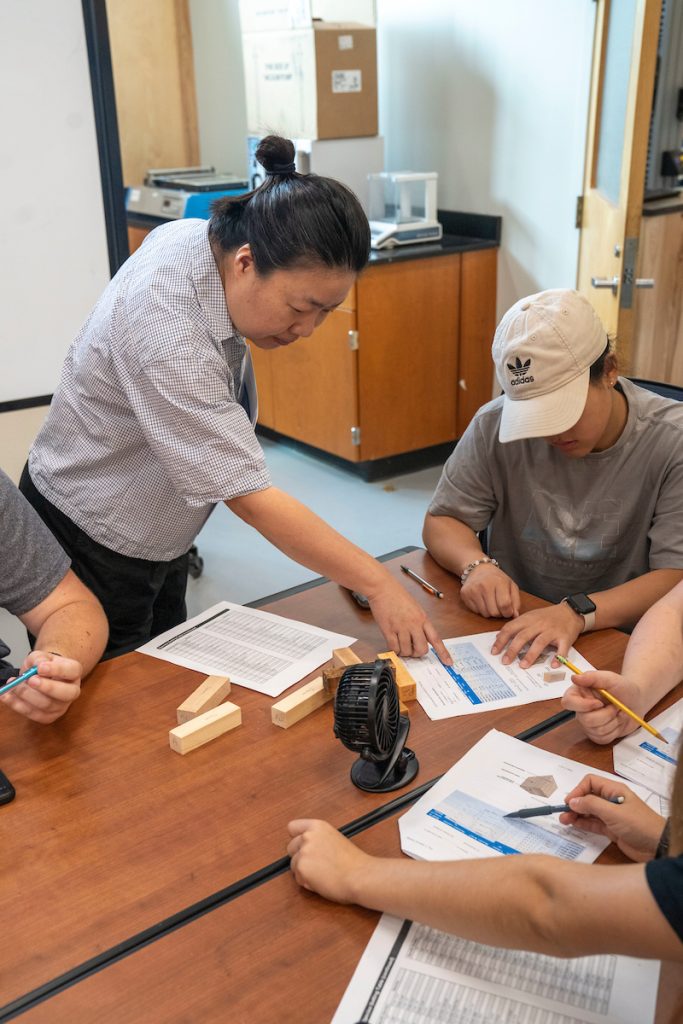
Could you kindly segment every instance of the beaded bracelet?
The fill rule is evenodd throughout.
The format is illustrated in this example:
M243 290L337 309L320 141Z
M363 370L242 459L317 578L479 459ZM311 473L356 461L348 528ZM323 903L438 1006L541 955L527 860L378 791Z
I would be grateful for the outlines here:
M495 558L483 557L468 564L459 578L462 586L475 567L481 564L490 563L499 568L499 564Z

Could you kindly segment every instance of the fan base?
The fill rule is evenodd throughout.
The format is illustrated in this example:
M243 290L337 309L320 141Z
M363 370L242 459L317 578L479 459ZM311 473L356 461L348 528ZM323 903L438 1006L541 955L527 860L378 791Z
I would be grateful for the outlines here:
M413 781L417 774L419 767L418 761L413 751L408 748L404 748L392 772L385 778L388 763L392 759L382 762L375 762L359 759L353 764L351 771L351 780L359 789L370 792L390 792L401 788Z

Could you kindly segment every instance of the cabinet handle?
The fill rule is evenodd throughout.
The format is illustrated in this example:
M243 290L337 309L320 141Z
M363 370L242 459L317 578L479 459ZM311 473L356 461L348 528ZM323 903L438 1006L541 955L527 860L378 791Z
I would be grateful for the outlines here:
M459 386L462 390L467 391L467 385L465 379L461 379L457 382Z

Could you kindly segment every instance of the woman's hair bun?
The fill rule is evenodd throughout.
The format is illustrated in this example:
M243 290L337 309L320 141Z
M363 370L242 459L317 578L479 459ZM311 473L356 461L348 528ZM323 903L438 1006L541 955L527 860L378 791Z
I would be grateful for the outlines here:
M256 159L262 165L266 172L278 173L279 168L293 163L295 158L295 147L291 141L281 136L275 135L268 135L261 140L256 150Z

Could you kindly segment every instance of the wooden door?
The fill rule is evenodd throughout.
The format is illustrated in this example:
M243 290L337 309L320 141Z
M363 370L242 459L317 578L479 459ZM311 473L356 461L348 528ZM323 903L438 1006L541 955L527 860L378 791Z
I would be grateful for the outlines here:
M364 462L455 440L457 435L458 363L461 255L454 254L368 267L358 280L358 337L359 347L360 457Z
M610 334L617 336L619 352L624 369L628 370L631 346L636 265L644 187L649 125L652 106L661 0L598 0L597 4L591 94L585 170L577 287L591 301Z
M197 111L191 31L187 0L107 0L106 6L110 40L124 184L130 186L142 184L147 168L196 166L199 162Z

